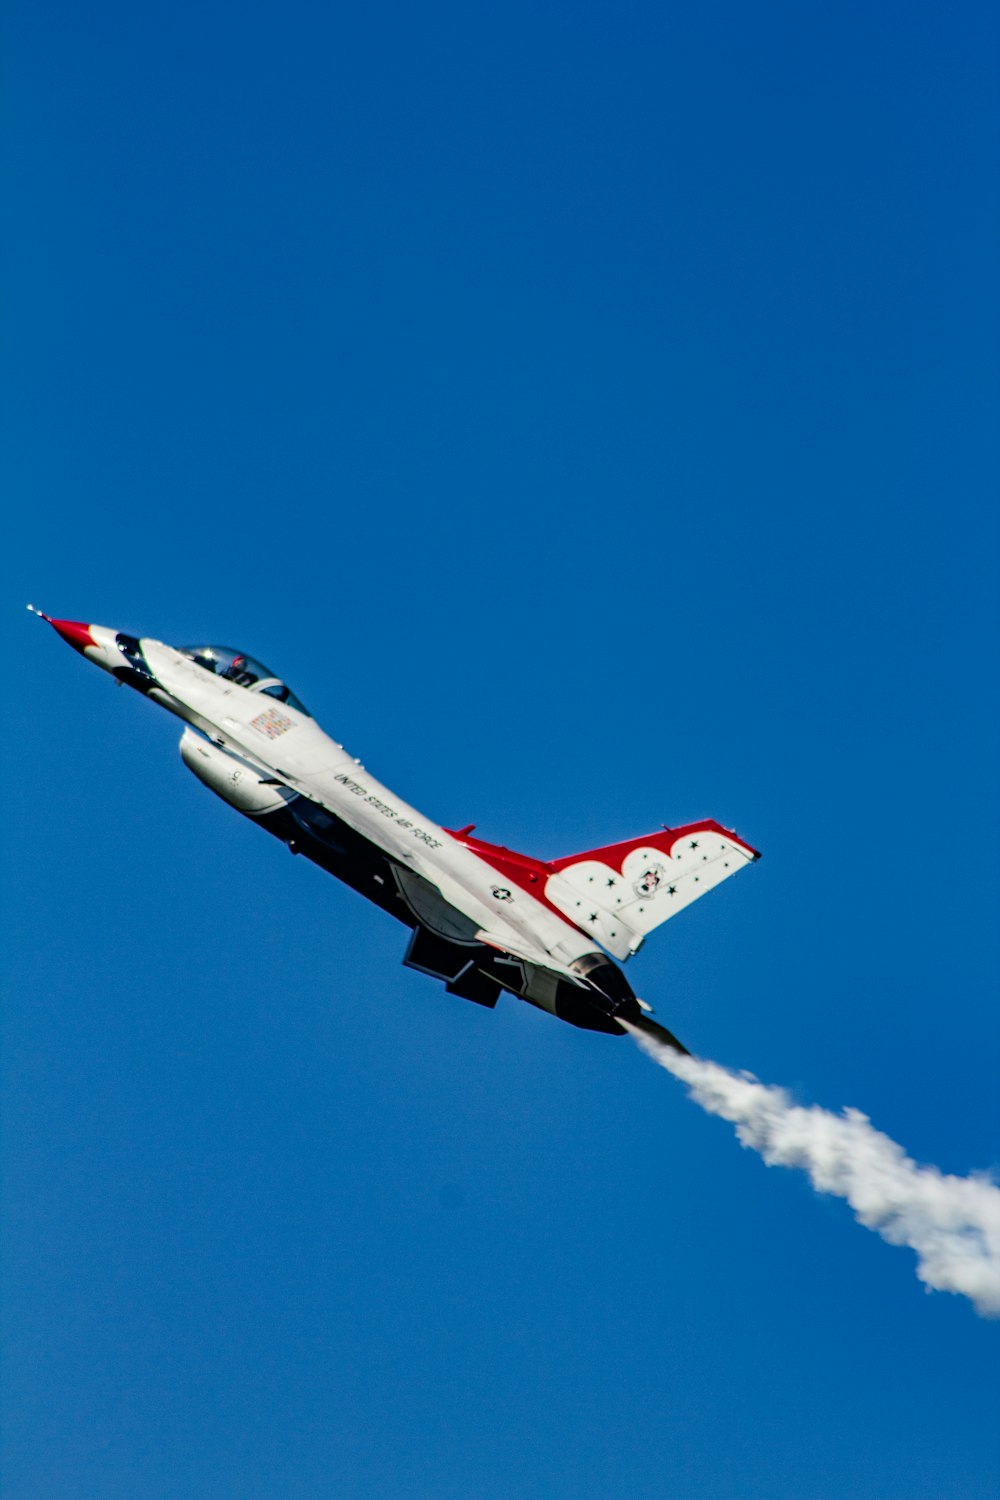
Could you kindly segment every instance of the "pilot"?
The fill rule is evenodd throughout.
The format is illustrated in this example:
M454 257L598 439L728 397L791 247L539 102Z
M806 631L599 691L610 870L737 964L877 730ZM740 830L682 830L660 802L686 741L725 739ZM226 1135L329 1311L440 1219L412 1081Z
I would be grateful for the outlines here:
M223 677L242 685L242 679L247 675L247 658L243 655L236 655L223 673Z

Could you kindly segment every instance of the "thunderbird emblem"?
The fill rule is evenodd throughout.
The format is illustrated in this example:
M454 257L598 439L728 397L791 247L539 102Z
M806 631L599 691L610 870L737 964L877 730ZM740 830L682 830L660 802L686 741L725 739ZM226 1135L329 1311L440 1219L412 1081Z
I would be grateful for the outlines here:
M656 891L661 883L664 874L663 867L659 865L655 865L648 868L634 883L634 889L637 896L644 897L652 896Z

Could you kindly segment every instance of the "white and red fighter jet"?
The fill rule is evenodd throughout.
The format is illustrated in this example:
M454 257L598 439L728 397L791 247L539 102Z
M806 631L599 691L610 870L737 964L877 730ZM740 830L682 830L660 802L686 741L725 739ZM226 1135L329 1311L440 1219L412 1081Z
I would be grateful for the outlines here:
M445 981L448 992L492 1008L503 989L581 1028L622 1035L624 1021L684 1051L672 1034L651 1020L620 969L607 956L625 960L639 949L646 934L753 860L757 852L713 820L669 829L547 862L472 837L474 824L455 831L440 827L382 786L339 744L326 735L283 680L246 653L214 645L178 648L97 625L53 619L30 606L85 658L184 720L180 755L197 777L228 804L371 900L412 930L404 964Z

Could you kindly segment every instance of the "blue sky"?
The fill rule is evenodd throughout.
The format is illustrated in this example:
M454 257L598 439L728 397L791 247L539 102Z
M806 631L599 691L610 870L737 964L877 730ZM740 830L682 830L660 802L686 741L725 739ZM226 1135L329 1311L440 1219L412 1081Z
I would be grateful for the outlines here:
M438 820L546 857L705 815L720 818L765 852L761 863L653 936L628 976L691 1048L832 1108L856 1105L919 1159L959 1173L1000 1164L997 898L997 152L996 15L988 5L583 6L68 5L13 0L6 13L5 625L10 701L5 866L5 1497L245 1500L673 1497L677 1500L978 1500L997 1493L997 1332L960 1299L921 1291L910 1252L887 1246L791 1173L766 1168L627 1042L577 1032L509 999L484 1012L401 966L405 932L213 800L179 762L176 723L87 668L22 606L176 641L230 641L270 662L373 773Z

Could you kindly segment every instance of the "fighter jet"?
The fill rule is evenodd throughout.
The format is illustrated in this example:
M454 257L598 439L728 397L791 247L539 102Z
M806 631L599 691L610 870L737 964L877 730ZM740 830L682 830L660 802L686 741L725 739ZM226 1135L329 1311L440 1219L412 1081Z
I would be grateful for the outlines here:
M52 618L31 606L78 654L185 722L179 748L184 763L202 783L237 811L372 901L411 930L403 964L444 981L448 993L491 1008L504 990L578 1027L615 1035L635 1027L684 1052L679 1040L652 1019L612 957L624 962L639 949L648 933L760 856L749 845L714 820L699 821L546 862L475 837L473 824L457 829L442 828L383 786L342 745L325 734L284 680L247 653L218 645L176 647L102 626Z

